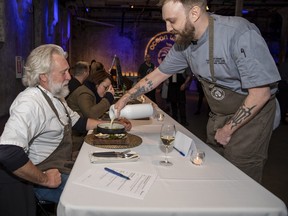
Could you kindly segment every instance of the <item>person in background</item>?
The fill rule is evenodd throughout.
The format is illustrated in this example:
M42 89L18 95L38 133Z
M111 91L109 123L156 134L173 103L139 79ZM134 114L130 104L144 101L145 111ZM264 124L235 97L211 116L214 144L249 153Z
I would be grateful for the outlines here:
M80 86L82 85L89 75L89 63L84 61L79 61L70 69L71 73L72 71L71 76L72 74L71 79L68 84L69 92L69 94L64 98L67 99L70 94L76 89Z
M96 62L96 60L90 68L90 76L92 76L100 71L106 70L104 68L104 65L100 62ZM92 91L95 95L96 97L97 95L97 91L96 93L95 84L91 81L92 80L86 79L83 84Z
M263 169L267 157L268 147L272 132L276 110L275 94L277 90L277 82L281 79L274 60L270 53L266 43L257 27L242 17L226 17L206 12L207 0L160 0L159 4L162 8L162 14L167 30L175 35L175 43L159 67L142 79L116 102L115 107L119 113L127 102L155 88L162 82L173 74L180 72L189 66L201 82L208 103L211 110L207 126L207 143L232 163L258 182L261 182Z
M97 119L103 115L109 108L113 104L114 100L114 90L112 84L112 79L109 73L103 70L96 73L93 73L88 77L88 81L94 84L94 92L91 91L87 86L83 85L78 88L68 97L67 102L70 108L78 113L79 115L84 117Z
M172 116L175 120L180 122L183 126L187 126L190 124L187 122L186 115L186 90L188 86L190 83L192 77L190 68L186 68L184 72L180 73L174 74L169 78L168 91L168 95L167 99L170 102L172 111ZM180 120L179 121L178 116L180 116Z
M18 95L10 107L10 115L0 139L0 179L1 203L0 201L1 214L6 215L15 215L17 211L20 215L24 215L27 210L25 194L30 182L34 184L34 190L36 195L39 200L45 200L57 203L73 165L71 158L72 151L71 128L84 132L95 128L101 121L89 118L80 117L78 113L71 110L63 98L69 93L68 84L71 77L69 71L69 65L66 59L68 54L59 46L52 44L46 44L38 47L33 50L28 57L24 68L23 83L27 88ZM128 131L131 129L131 123L127 121L122 121Z
M97 73L98 71L105 70L103 63L99 62L96 62L92 68L91 66L91 73Z
M155 69L155 65L151 62L151 58L150 54L146 54L144 58L144 61L140 66L138 70L138 78L140 79L144 78L144 77ZM156 90L154 89L149 92L146 93L146 96L153 101L156 102L156 98L155 93L156 95Z
M94 59L92 59L90 63L89 68L90 72L94 67L95 69L96 60Z
M287 118L288 106L288 59L286 59L286 61L279 65L279 70L281 78L281 79L278 86L279 90L277 97L278 98L281 112L281 123L284 124L288 124Z
M92 83L94 87L93 91L85 85L78 87L66 100L68 105L71 109L75 111L82 117L88 118L99 119L110 107L114 101L114 93L115 95L114 89L111 83L112 79L110 75L104 70L100 70L95 73L91 73L87 79L87 82ZM77 153L80 149L84 140L86 133L83 133L73 130L73 152Z

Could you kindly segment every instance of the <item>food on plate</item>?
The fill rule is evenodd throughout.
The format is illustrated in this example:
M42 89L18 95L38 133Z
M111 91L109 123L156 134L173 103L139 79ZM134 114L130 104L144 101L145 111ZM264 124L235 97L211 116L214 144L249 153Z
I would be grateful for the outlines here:
M127 134L126 133L114 134L108 134L99 133L95 134L96 137L102 139L123 139L127 137Z

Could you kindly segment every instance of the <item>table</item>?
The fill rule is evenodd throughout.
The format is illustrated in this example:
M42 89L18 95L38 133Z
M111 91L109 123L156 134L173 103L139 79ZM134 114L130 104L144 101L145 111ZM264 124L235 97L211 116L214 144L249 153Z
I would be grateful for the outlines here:
M93 215L110 216L155 216L170 215L177 216L206 215L204 216L215 215L223 216L244 215L246 216L255 215L283 216L287 215L287 209L284 203L278 198L218 154L189 131L164 113L165 117L164 122L160 122L152 118L149 120L132 120L133 127L130 133L140 136L143 140L142 145L130 149L140 154L140 159L136 162L114 163L113 167L122 168L157 174L157 178L144 198L145 199L137 199L103 191L83 186L75 183L75 179L94 166L104 166L108 164L91 164L88 155L93 151L99 148L84 143L60 199L57 210L57 216L89 216ZM205 151L206 155L204 166L196 166L189 161L189 158L181 156L177 151L173 150L169 153L170 160L175 164L170 167L164 167L159 165L159 161L164 157L164 150L161 148L159 136L161 123L170 122L176 123L176 129L193 139L198 149ZM162 112L159 108L157 112Z

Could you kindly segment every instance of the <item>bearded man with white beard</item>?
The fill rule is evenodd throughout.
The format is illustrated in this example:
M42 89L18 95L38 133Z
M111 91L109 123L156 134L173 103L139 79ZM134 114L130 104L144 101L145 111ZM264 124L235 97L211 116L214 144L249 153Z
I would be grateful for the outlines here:
M29 191L29 183L33 183L35 195L40 200L44 200L58 203L61 194L73 166L72 155L72 141L71 130L72 128L83 133L96 128L98 124L104 122L98 120L83 118L69 108L64 98L69 94L68 83L71 78L69 71L69 65L66 59L68 54L60 47L52 44L48 44L39 46L32 51L28 57L24 69L24 75L22 81L27 88L17 96L10 108L10 116L5 126L3 133L0 138L0 189L1 193L0 204L1 213L4 215L34 215L32 210L27 210L26 204L32 195L17 195L23 190ZM124 119L121 123L125 126L126 130L131 130L131 123Z

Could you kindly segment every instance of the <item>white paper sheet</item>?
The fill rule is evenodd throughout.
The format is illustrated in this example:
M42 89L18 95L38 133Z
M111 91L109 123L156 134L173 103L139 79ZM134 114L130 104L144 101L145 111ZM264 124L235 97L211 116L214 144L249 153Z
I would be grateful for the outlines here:
M149 190L158 175L152 174L142 173L133 171L125 170L109 167L110 168L130 178L130 181L116 175L110 173L104 170L104 167L96 167L89 170L82 175L74 181L74 183L89 187L100 190L118 194L121 195L139 199L143 199Z

